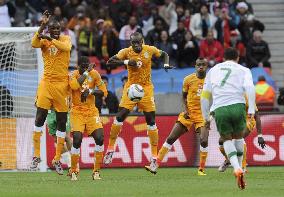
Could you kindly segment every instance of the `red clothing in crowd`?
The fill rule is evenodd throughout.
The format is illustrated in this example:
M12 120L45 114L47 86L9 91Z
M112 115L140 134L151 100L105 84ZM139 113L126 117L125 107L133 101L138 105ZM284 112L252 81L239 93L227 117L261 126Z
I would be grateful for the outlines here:
M218 63L223 61L223 57L224 51L223 47L219 41L215 40L210 44L209 44L207 40L203 40L201 43L200 48L200 57L204 57L205 58L209 61L209 60L213 60Z

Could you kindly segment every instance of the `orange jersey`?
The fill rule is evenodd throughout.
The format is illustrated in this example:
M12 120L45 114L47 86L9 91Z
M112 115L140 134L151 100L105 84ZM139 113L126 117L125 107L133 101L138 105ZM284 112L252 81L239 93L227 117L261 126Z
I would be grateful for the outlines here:
M134 52L132 48L133 47L130 47L120 50L116 56L118 59L123 60L134 60L138 63L138 67L127 66L128 74L128 85L133 84L147 85L151 85L152 84L151 77L151 70L152 58L153 56L158 57L162 56L161 55L161 51L155 47L147 45L142 45L142 50L139 54Z
M70 60L70 56L71 46L72 48L71 40L69 36L61 35L60 36L58 40L54 39L51 41L46 40L48 39L41 39L41 41L38 37L38 33L36 33L32 39L32 47L37 48L41 48L44 64L44 74L43 78L44 80L53 81L64 81L68 82L68 69Z
M194 74L189 75L184 78L183 85L183 92L187 92L187 106L189 113L195 114L198 113L198 115L201 115L200 94L201 95L203 87L204 81L204 79L199 79L196 75L196 73L192 73Z
M100 74L95 70L90 71L88 76L85 80L81 87L77 80L80 76L79 71L75 70L72 74L69 81L69 84L71 88L71 96L72 104L71 108L72 112L81 113L92 115L99 114L98 110L95 105L95 96L90 94L87 98L86 102L81 102L81 92L88 88L92 89L96 87L104 92L104 95L106 98L107 94L107 90L105 85L101 78Z

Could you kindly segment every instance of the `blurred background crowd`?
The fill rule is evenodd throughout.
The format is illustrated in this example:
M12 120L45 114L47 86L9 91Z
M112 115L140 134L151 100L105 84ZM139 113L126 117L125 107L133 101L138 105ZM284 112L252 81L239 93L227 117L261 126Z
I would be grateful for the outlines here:
M129 46L129 41L131 33L138 31L144 34L146 44L153 45L167 52L170 56L171 64L179 68L192 67L198 56L205 57L209 60L210 66L222 61L224 48L233 47L237 48L240 54L240 63L248 67L265 67L269 73L271 66L269 62L270 52L268 45L262 38L262 34L265 29L264 24L255 17L251 4L243 0L0 0L0 27L8 27L39 26L41 15L45 10L49 10L62 24L62 33L71 36L73 45L72 54L72 61L76 62L77 57L81 55L86 55L95 58L100 67L110 74L113 68L107 68L105 64L107 60L121 49ZM158 69L162 67L162 62L158 60L153 60L153 68Z

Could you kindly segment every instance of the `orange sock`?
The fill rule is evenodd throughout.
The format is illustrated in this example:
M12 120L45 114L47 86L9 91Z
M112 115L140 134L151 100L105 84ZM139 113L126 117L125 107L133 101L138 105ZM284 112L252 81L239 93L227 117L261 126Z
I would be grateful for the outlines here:
M219 149L220 151L227 161L229 161L229 160L226 154L223 146L219 146Z
M204 169L205 167L206 160L207 158L208 152L204 152L200 151L200 164L199 169Z
M65 138L57 137L56 150L56 154L54 158L55 161L59 161L61 157L62 151L64 147Z
M110 134L108 148L107 150L109 151L110 150L114 151L114 146L117 138L121 131L122 125L112 124Z
M165 156L169 151L170 149L167 147L163 145L161 149L159 151L158 156L158 160L161 161L163 160Z
M153 129L155 130L150 130L146 131L148 132L148 135L150 143L151 149L151 153L153 158L157 158L158 152L158 129Z
M79 171L78 166L80 155L78 154L71 154L71 171L74 172L78 172Z
M242 168L246 168L247 164L246 159L247 161L247 147L245 143L244 144L243 158L242 163Z
M40 155L40 138L42 134L42 132L37 132L37 131L33 133L33 137L34 153L34 157L38 157L39 159Z
M94 171L99 171L101 167L103 155L103 152L97 152L96 150L95 155L94 170L92 171L96 172Z

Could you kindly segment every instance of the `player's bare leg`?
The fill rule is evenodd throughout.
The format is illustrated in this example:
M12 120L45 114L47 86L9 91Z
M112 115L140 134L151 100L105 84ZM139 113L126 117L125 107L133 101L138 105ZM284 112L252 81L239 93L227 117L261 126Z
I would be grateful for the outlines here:
M63 163L67 164L69 170L70 167L71 169L71 156L70 152L72 145L72 141L70 137L70 133L66 133L66 135L65 139L66 145L65 143L61 153L61 159L63 162ZM55 145L56 145L57 141L57 139L56 135L53 135L53 137Z
M78 131L74 131L73 134L73 146L71 148L71 168L69 169L68 176L70 176L72 181L76 181L78 178L79 173L79 169L78 165L80 156L80 149L83 137L83 135L82 133Z
M56 149L56 154L53 160L52 161L53 166L54 166L56 171L59 175L63 175L63 169L60 160L63 148L64 148L64 144L66 135L66 128L67 116L67 112L56 112L57 129L56 134L57 138Z
M112 158L115 150L114 151L116 140L119 135L120 134L123 123L123 122L127 117L130 112L128 109L124 108L119 108L119 110L117 114L111 127L110 135L109 140L109 142L106 154L105 154L103 162L105 163L103 164L109 164L112 162Z
M149 139L151 150L151 160L153 161L157 159L158 150L157 145L158 147L158 131L157 127L155 123L155 111L151 111L153 112L144 112L145 119L147 124L147 132Z
M208 153L208 142L209 130L205 127L201 127L197 129L197 133L199 134L200 142L200 163L198 171L198 175L202 176L206 175L205 170L205 165Z
M103 157L104 145L104 132L102 128L100 128L96 130L92 133L92 135L96 143L95 148L94 165L93 172L92 176L93 180L100 180L101 178L100 174L100 170L102 162Z
M176 122L172 129L171 133L169 135L161 148L158 153L157 160L155 161L152 160L149 166L145 166L145 168L146 170L152 172L150 173L156 174L160 163L171 148L173 143L181 136L185 133L187 132L187 128L179 122Z
M247 167L247 148L245 140L244 142L244 148L243 153L242 168L245 173L246 173L248 172ZM250 132L248 128L246 127L245 131L244 132L244 140L250 133Z
M45 122L48 112L48 110L41 108L38 107L37 109L35 123L33 136L34 154L31 164L30 168L32 169L36 169L41 161L40 156L40 138L42 134L44 122Z

